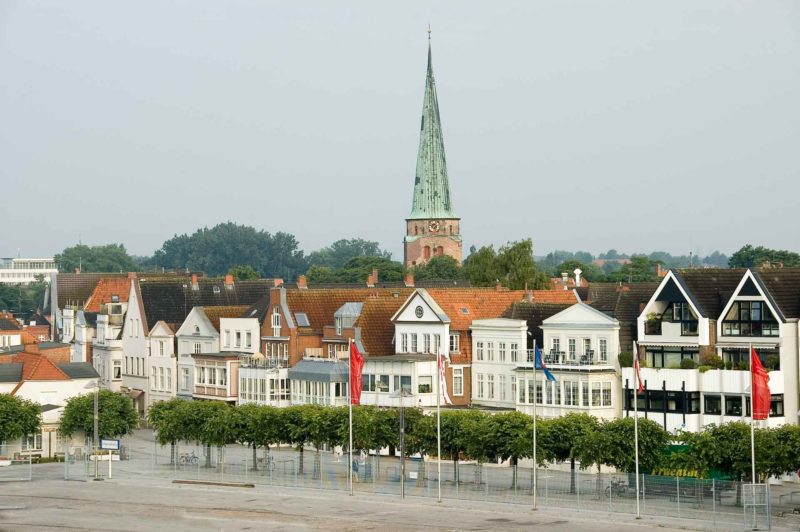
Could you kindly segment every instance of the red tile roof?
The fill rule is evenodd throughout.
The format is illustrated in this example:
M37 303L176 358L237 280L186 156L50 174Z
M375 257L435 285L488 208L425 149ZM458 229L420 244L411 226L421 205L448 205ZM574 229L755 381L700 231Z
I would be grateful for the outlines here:
M374 356L391 355L395 351L392 341L394 334L394 325L391 320L392 317L403 304L407 298L368 298L364 303L361 313L355 324L361 331L361 340L367 355Z
M12 359L14 363L23 363L22 379L26 381L33 380L39 381L60 380L69 380L69 377L50 360L46 357L41 355L25 353L16 354Z
M85 301L84 310L87 312L100 312L101 304L112 303L112 296L118 296L120 303L128 301L131 283L130 279L126 277L102 277L97 283L89 298Z
M321 333L324 326L329 325L334 325L334 313L344 304L350 302L366 302L369 298L378 299L387 299L398 302L398 308L414 290L410 288L365 288L361 289L323 289L287 290L286 295L288 308L293 314L292 319L296 321L294 314L298 312L306 313L309 320L310 328Z
M247 310L248 306L244 305L242 306L225 306L203 307L203 310L206 316L211 322L214 328L219 332L220 326L220 318L239 318L245 310Z

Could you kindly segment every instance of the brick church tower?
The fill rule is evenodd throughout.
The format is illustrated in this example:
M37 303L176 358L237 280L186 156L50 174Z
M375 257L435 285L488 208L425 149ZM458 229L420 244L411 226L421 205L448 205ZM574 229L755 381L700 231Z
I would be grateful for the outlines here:
M462 258L462 241L460 233L460 219L453 213L451 200L436 89L433 72L429 30L429 47L426 82L412 206L411 214L406 220L406 236L404 240L404 261L406 268L424 264L434 256L447 255L456 259L460 265Z

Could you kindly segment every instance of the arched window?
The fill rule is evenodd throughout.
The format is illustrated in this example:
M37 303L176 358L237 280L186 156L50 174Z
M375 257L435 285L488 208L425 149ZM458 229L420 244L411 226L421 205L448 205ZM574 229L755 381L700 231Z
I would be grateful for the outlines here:
M436 255L438 256L442 256L443 254L443 248L442 246L438 246L436 249Z
M430 246L425 246L424 249L424 257L425 259L429 259L431 255L431 250Z

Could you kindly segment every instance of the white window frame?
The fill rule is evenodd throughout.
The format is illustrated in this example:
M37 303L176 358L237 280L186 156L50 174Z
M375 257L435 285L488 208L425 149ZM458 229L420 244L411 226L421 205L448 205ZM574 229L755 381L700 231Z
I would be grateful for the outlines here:
M464 390L463 381L464 375L463 367L452 367L452 380L453 396L464 396Z
M460 333L451 333L449 338L450 348L450 353L460 353Z

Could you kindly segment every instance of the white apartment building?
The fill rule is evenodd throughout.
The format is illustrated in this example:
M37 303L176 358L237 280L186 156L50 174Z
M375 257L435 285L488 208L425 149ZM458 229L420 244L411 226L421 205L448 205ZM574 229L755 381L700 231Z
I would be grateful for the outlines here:
M517 388L517 367L527 363L528 326L526 320L499 318L474 320L471 327L472 335L472 405L513 410L516 406Z
M59 272L53 258L0 258L0 283L11 284L28 284L36 281L40 275L46 283L50 281L50 275Z

